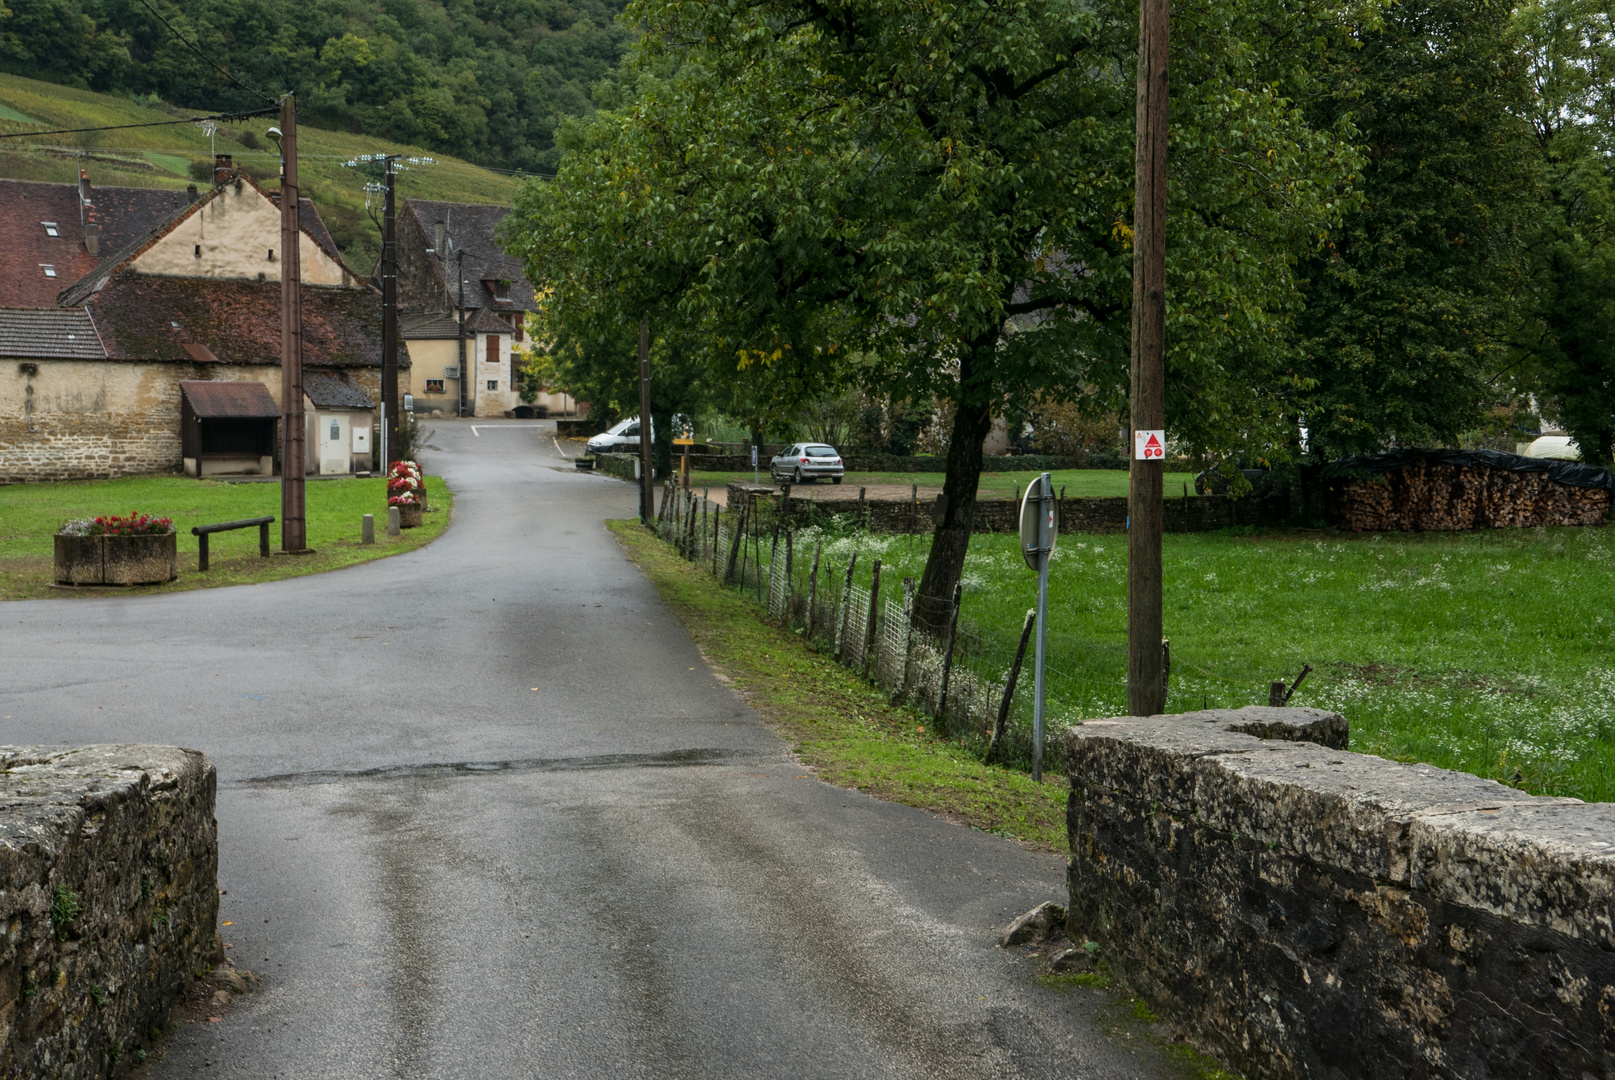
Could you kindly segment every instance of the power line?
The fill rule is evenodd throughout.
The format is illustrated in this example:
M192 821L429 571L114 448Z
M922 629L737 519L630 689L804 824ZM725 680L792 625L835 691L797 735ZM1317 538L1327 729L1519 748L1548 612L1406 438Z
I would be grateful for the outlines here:
M245 84L203 52L200 47L185 38L158 10L149 0L141 0L142 5L148 9L168 30L178 40L235 85L271 105L279 104L274 98Z
M255 116L274 114L278 112L278 108L266 108L247 112L189 117L164 121L80 128L6 133L0 133L0 139L10 139L53 135L86 133L189 124L207 120L235 121ZM68 149L100 149L95 147L71 147Z

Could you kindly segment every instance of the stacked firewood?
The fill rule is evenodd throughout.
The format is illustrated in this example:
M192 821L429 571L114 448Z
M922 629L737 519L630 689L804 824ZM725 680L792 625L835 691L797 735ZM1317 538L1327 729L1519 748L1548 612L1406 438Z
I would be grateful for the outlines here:
M1610 509L1610 492L1602 488L1585 488L1554 482L1544 473L1519 473L1479 466L1458 466L1436 462L1423 462L1398 467L1376 477L1344 483L1336 503L1342 527L1359 531L1466 530L1476 528L1531 527L1542 525L1591 525L1603 523Z

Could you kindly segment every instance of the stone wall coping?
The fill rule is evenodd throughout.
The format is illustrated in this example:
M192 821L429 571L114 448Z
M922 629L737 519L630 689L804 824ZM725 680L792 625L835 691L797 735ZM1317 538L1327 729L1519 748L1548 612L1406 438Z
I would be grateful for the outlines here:
M1536 796L1469 774L1275 737L1265 739L1230 728L1260 723L1302 729L1328 717L1320 710L1253 707L1169 716L1104 718L1073 725L1066 737L1073 784L1115 790L1131 784L1128 794L1160 811L1332 868L1373 879L1377 885L1422 891L1434 897L1615 949L1615 804Z

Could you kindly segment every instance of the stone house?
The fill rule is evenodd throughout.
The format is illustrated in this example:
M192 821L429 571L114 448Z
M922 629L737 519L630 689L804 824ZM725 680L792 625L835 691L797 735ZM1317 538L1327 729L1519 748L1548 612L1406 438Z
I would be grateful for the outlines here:
M12 281L0 311L0 482L109 477L182 468L182 381L255 380L280 407L280 214L276 197L220 159L210 190L152 195L117 189L92 191L86 177L79 185L0 183L0 280ZM352 384L371 398L379 396L381 340L380 293L345 265L312 205L303 199L301 249L304 371ZM55 277L42 273L45 254Z
M397 286L401 330L411 361L409 388L416 412L495 417L526 413L529 408L548 415L575 415L577 403L565 394L539 392L531 406L521 400L520 353L531 346L524 324L525 315L538 309L533 291L524 277L520 261L504 252L496 240L496 228L510 212L510 207L405 198L397 226L398 273Z

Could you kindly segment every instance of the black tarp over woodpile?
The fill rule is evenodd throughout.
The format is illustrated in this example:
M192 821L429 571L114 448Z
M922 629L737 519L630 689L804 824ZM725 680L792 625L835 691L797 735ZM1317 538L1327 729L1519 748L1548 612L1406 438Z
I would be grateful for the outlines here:
M1331 467L1334 516L1341 527L1361 531L1403 531L1603 524L1608 514L1615 482L1609 470L1575 462L1530 458L1498 451L1404 450L1376 456L1346 459Z

